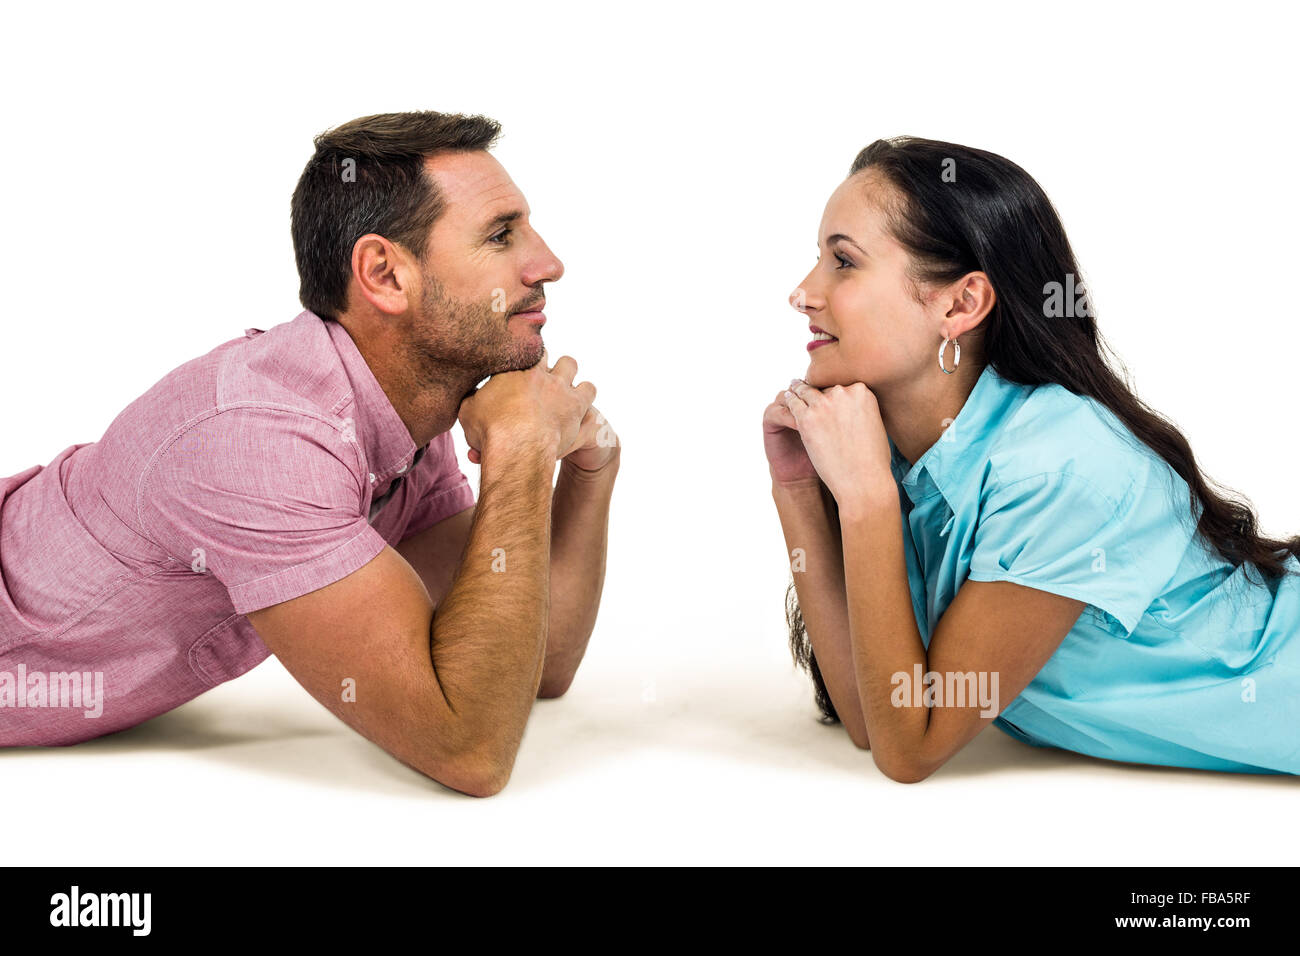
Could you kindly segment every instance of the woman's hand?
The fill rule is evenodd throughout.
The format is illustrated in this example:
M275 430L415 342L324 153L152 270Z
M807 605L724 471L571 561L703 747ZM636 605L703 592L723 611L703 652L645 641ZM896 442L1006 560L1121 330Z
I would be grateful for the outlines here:
M853 383L848 386L834 385L822 390L800 380L793 380L790 389L783 392L780 399L794 423L809 462L834 496L841 512L897 495L897 486L892 472L889 442L874 393L862 382Z
M770 471L774 483L784 485L817 480L819 475L807 453L793 416L783 399L784 392L778 392L775 399L765 410L763 416L763 440Z

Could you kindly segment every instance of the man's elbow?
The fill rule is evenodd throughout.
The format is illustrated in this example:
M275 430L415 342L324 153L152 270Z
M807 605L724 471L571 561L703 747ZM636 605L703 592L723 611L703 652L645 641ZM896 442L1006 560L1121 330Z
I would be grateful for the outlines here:
M425 771L427 776L448 787L470 796L479 797L487 797L494 796L505 788L510 776L509 770L502 771L493 767L486 767L479 765L465 765L462 766L439 768L432 772Z
M551 699L558 698L564 695L571 685L575 674L568 673L556 677L544 676L539 686L537 694L537 699Z
M548 661L544 668L537 694L537 699L551 699L563 696L570 687L575 678L578 667L578 662L570 664L563 663L558 660Z
M493 796L502 791L510 779L514 762L514 754L502 754L479 749L465 752L453 758L446 758L432 766L416 768L426 776L452 789L470 796L481 797Z
M504 789L509 778L509 773L499 775L482 775L468 779L465 784L453 788L467 795L480 798L493 796L499 793Z

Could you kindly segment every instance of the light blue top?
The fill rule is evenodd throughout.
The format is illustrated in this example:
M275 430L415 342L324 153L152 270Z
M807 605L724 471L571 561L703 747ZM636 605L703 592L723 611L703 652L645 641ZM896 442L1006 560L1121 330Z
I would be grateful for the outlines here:
M904 546L915 614L924 644L963 581L1003 580L1075 598L1090 605L1040 672L993 723L1005 732L1032 745L1057 747L1111 760L1254 773L1300 773L1300 575L1268 580L1256 569L1233 568L1194 531L1202 506L1190 499L1188 485L1164 460L1144 445L1102 404L1056 385L1027 386L1009 382L987 365L958 416L912 467L890 441L903 516ZM1287 569L1300 572L1300 561L1289 555Z

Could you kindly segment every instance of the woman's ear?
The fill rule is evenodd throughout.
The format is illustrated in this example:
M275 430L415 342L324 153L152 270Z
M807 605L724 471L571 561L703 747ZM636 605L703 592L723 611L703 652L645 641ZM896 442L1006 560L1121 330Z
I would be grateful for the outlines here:
M951 339L976 329L996 303L996 294L986 274L977 270L968 274L952 286L947 302L950 306L945 315L945 336Z

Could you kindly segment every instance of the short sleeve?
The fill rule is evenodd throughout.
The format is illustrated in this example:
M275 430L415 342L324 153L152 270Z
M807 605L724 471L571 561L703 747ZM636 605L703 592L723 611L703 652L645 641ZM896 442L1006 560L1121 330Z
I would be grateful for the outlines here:
M453 515L475 505L474 493L468 479L460 469L451 432L444 432L432 440L418 467L422 490L417 504L402 534L404 538L418 533Z
M144 533L168 554L198 573L210 573L227 588L235 611L244 614L317 590L361 568L387 546L362 513L361 459L355 442L329 421L291 409L244 406L225 410L200 421L159 451L142 476L137 499L138 520Z
M1134 481L1120 500L1114 500L1077 472L1045 473L992 488L976 527L968 578L977 581L1007 581L1083 601L1109 616L1111 629L1126 639L1175 573L1194 531L1189 501L1176 498L1185 484L1158 481L1145 485Z

